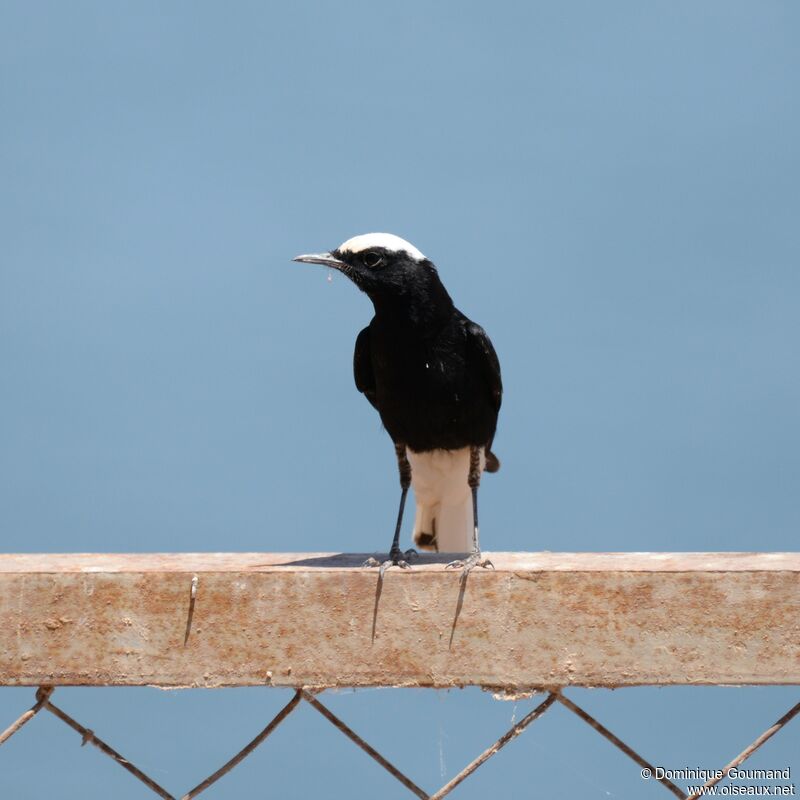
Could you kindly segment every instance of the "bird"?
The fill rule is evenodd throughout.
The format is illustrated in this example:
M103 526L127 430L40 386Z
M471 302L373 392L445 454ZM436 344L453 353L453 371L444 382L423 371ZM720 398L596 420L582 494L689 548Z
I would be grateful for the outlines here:
M402 551L399 542L408 488L412 486L417 504L412 539L420 549L466 555L447 564L447 568L461 568L464 576L476 566L494 567L480 552L478 518L478 489L483 471L496 472L501 463L491 450L502 400L503 387L498 357L486 331L456 308L432 261L408 241L388 232L357 235L330 251L296 256L295 262L324 265L340 272L369 297L375 310L372 320L357 336L353 360L355 386L378 412L383 426L394 444L402 492L388 560L367 559L366 566L380 566L380 577L391 565L406 569L417 550Z

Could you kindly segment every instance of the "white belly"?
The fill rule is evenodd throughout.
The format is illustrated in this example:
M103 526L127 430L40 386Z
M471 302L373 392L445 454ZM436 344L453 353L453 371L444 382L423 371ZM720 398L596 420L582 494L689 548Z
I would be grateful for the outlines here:
M414 541L426 549L436 549L442 552L466 552L472 549L473 528L472 497L468 482L470 449L463 448L459 450L438 450L416 453L407 449L408 458L411 465L412 485L417 505L413 535ZM436 541L436 547L427 547L418 541L419 534L434 534ZM485 465L484 453L481 449L481 472Z

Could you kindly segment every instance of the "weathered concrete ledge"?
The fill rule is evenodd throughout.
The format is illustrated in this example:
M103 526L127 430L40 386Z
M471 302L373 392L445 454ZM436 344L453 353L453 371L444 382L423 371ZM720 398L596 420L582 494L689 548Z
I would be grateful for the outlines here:
M379 587L376 570L360 567L367 554L210 553L206 554L140 554L0 555L0 685L317 686L436 686L479 685L519 691L536 687L696 684L800 684L800 553L491 553L495 571L476 569L462 586L459 572L444 571L445 556L422 556L412 570L391 569Z

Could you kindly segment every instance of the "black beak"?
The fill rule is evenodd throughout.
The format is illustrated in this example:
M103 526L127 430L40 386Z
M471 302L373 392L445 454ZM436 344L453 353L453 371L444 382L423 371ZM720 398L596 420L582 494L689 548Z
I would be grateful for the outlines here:
M320 253L318 254L312 254L300 255L292 259L293 261L303 263L319 264L336 269L340 269L347 266L344 262L334 256L330 253Z

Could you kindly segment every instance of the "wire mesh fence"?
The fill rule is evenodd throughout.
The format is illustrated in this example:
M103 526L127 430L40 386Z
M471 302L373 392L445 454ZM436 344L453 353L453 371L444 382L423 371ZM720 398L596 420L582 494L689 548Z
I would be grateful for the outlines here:
M559 706L569 711L576 720L586 724L637 765L641 776L660 783L666 793L685 800L693 800L706 795L727 794L724 783L732 771L740 767L770 739L784 729L800 712L799 701L771 724L766 721L762 732L725 763L712 770L707 780L701 786L695 781L691 789L682 787L652 761L618 736L603 722L588 712L562 690L553 689L531 699L531 709L439 788L429 792L414 781L410 771L395 764L354 730L321 699L324 693L306 688L297 689L289 701L269 720L258 734L237 750L233 756L187 791L175 795L118 751L97 733L64 711L54 700L56 690L50 686L41 686L35 693L35 702L8 725L0 735L0 746L4 745L43 712L53 715L79 735L81 745L91 745L125 769L153 794L168 800L190 800L201 795L222 779L258 748L302 705L312 708L402 785L409 793L428 800L438 800L449 795L510 742L521 735L554 707ZM793 794L794 784L785 783L770 794ZM734 785L728 789L743 789Z

